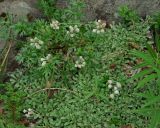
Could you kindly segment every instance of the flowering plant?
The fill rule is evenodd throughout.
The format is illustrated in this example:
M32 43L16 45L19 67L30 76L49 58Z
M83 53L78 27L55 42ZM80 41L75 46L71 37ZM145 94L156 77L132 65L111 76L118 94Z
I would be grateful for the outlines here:
M56 0L40 0L40 6L46 17L46 19L38 19L32 22L23 22L19 23L14 26L15 31L20 37L23 36L24 40L18 40L19 48L18 53L15 58L18 63L18 69L13 72L9 75L9 80L6 84L11 88L4 88L9 93L1 99L5 100L4 104L10 104L5 108L8 113L13 111L12 115L19 115L13 122L16 123L23 119L31 127L39 127L58 128L63 127L67 128L84 127L97 127L95 128L119 127L127 123L140 121L134 125L138 127L145 127L143 122L144 120L134 114L130 113L130 109L138 106L141 102L136 103L140 99L136 99L133 94L132 89L125 80L129 78L129 74L126 70L130 69L130 63L135 60L128 55L130 44L134 44L143 47L143 43L147 40L146 34L148 31L149 22L147 20L133 24L136 26L129 26L125 27L121 24L110 23L108 28L106 20L98 19L92 22L81 22L83 9L83 4L81 0L70 0L68 7L62 9L52 6L56 4ZM13 109L10 103L17 109ZM128 119L128 113L130 116Z

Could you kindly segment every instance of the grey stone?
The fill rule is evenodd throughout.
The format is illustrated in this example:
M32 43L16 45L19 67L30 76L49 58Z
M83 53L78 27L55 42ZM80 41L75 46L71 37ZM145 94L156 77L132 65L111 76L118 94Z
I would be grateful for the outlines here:
M116 19L115 15L120 7L124 5L128 5L131 8L137 11L137 13L141 16L151 15L155 13L156 12L160 11L160 0L85 0L88 6L89 4L91 9L89 13L93 13L97 15L93 18L101 18L106 20L111 21Z
M116 19L115 15L117 12L119 7L123 5L127 5L131 8L136 10L141 16L150 15L156 12L160 11L160 0L84 0L86 4L86 7L85 12L86 18L84 18L88 21L94 20L99 18L111 21ZM35 18L40 17L42 16L40 12L37 8L36 3L37 5L38 0L2 0L2 3L0 0L0 15L5 12L5 13L9 12L8 13L12 14L17 17L15 18L18 20L25 17L29 15L33 16ZM67 0L58 0L57 3L57 7L64 8L67 6Z
M4 14L8 14L7 13L12 15L16 22L17 21L18 21L22 19L24 20L25 19L27 20L29 15L35 18L39 17L41 14L40 12L36 7L37 0L6 0L2 2L0 2L0 15Z

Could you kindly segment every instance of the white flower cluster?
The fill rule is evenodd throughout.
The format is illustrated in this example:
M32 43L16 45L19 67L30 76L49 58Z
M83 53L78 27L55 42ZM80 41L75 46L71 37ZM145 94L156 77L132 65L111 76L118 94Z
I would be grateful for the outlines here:
M78 68L80 68L85 67L86 63L83 57L81 55L75 63L75 67Z
M96 29L93 29L93 32L99 34L100 33L104 33L105 32L106 22L101 20L99 20L95 22L96 26Z
M152 39L153 35L151 31L149 30L148 30L146 35L147 35L148 40L149 39Z
M45 66L51 57L51 54L48 54L45 58L41 58L41 59L42 64L40 65Z
M30 118L34 113L33 109L30 108L26 110L26 109L23 110L23 114L24 113L26 118Z
M69 31L67 31L67 34L71 35L70 36L70 37L74 37L77 32L78 34L80 30L79 29L77 25L73 26L69 26Z
M41 47L44 43L44 42L36 37L34 39L30 39L31 45L31 46L35 46L37 49L41 49Z
M113 99L114 99L115 95L119 95L120 93L120 91L118 90L120 90L122 86L121 87L121 83L117 82L116 83L115 85L114 82L112 80L108 80L108 88L113 90L113 92L114 93L110 94L110 98Z
M60 23L56 20L52 20L51 24L50 22L50 27L53 29L58 30L59 28Z

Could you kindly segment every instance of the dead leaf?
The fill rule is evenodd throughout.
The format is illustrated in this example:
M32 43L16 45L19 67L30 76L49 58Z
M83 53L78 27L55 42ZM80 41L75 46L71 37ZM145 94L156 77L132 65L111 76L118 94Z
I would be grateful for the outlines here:
M0 115L4 114L4 109L0 108Z
M133 125L125 125L120 128L135 128L131 126Z
M110 69L115 69L116 68L116 64L111 64L110 67Z
M143 62L143 60L139 58L137 59L136 60L136 64L139 64Z
M140 48L139 45L133 42L129 42L129 46L134 49L139 49Z

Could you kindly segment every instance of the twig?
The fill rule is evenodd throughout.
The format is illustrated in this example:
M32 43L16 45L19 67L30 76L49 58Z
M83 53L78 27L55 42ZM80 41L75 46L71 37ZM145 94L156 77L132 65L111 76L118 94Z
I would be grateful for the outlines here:
M71 93L76 94L76 92L66 89L60 88L43 88L45 89L41 89L31 94L30 96L26 97L27 98L28 98L40 92L42 92L48 90L57 90L66 91Z
M9 47L2 62L0 66L0 73L2 70L2 68L4 64L5 63L9 53L11 48L12 42L11 44L10 42Z
M0 73L2 71L2 67L3 67L6 61L11 48L12 44L12 38L10 39L8 39L9 47L2 62L0 65ZM12 37L12 32L10 27L9 30L9 37Z

